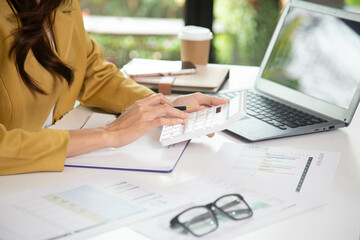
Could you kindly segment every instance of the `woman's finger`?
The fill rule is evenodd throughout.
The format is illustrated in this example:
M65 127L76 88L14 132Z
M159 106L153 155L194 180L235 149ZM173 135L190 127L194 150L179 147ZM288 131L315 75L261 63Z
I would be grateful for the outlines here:
M173 103L173 104L178 105L182 105L201 106L215 106L225 104L228 100L215 97L208 96L200 93L195 93L193 94L192 94L181 96L175 99Z
M206 135L210 138L214 137L215 133L211 133L211 134Z
M215 106L224 104L228 102L228 100L227 99L223 99L215 97L210 97L210 105L208 106Z
M147 107L146 113L147 111L148 120L150 120L162 117L172 118L176 118L187 119L189 116L189 114L183 111L181 111L170 106L166 104L165 105L161 105L151 106Z
M140 107L152 105L161 104L166 104L171 106L173 105L171 101L164 96L164 95L160 93L161 94L154 94L144 99L139 100L129 107L122 112L122 115L127 114L136 109Z
M160 93L153 95L147 98L140 100L139 102L150 105L165 104L172 106L173 105L171 101L162 94Z
M215 106L224 104L229 101L227 99L223 99L211 96L209 96L199 93L197 93L193 95L197 100L200 105Z

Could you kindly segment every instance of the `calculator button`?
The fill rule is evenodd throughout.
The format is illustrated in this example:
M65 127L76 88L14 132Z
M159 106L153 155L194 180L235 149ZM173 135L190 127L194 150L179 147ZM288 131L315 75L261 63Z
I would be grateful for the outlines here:
M181 132L174 132L172 135L172 137L176 137L181 135Z
M193 128L185 128L184 134L185 133L191 133L193 130Z
M164 139L169 139L171 136L171 134L162 134L161 138Z

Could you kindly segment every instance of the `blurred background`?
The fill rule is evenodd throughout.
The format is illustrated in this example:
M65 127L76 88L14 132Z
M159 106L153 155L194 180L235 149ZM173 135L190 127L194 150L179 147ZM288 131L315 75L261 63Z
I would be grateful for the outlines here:
M177 37L176 32L185 24L204 26L210 28L214 33L211 52L210 62L222 64L247 65L259 66L276 25L282 9L288 0L79 0L83 12L85 27L89 33L102 47L106 58L120 67L136 57L140 58L174 60L180 60L180 42ZM356 11L360 5L360 0L310 0L314 2L338 8L344 8L350 11Z

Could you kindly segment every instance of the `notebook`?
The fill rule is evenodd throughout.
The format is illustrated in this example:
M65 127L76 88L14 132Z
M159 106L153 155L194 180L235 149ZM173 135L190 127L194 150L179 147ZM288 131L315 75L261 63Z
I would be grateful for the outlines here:
M304 1L289 1L282 13L261 65L254 87L250 92L255 96L255 100L249 101L248 97L247 115L226 130L252 141L256 141L281 137L326 131L349 126L358 105L360 97L360 69L359 65L360 59L360 15ZM293 112L291 124L281 118L273 119L264 117L268 112L279 107L270 107L278 103L291 108L285 111L283 115ZM251 101L253 105L266 104L257 110L262 117L254 117L254 109L249 109ZM236 95L237 90L221 91L217 95L223 97ZM315 116L313 124L305 124L310 122ZM306 117L304 121L301 117Z
M143 59L135 58L127 64L123 68L126 74L130 77L137 82L150 88L154 90L159 90L159 84L169 84L172 92L198 92L213 93L218 91L222 86L224 82L228 79L229 75L229 68L221 66L208 64L209 65L196 65L196 71L185 74L170 76L141 77L141 76L138 77L132 74L133 69L140 68L148 67L150 65L156 66L157 71L160 67L158 66L164 66L164 72L167 68L175 63L182 63L179 61L161 60L157 60Z
M170 173L176 166L187 146L189 141L183 142L166 147L162 147L159 142L159 138L161 131L161 127L153 129L134 142L120 148L111 148L101 149L75 156L66 158L65 167L75 167L94 168L120 170ZM50 128L57 129L77 129L104 126L116 119L115 115L98 113L94 113L83 106L79 105L58 121Z

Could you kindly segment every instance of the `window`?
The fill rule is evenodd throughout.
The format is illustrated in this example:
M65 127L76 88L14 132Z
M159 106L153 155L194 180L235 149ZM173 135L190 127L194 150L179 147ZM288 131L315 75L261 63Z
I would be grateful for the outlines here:
M177 32L184 24L184 15L186 0L79 0L83 12L85 25L90 34L103 48L106 58L120 67L135 57L143 58L175 60L180 59L180 43L177 37ZM214 34L212 54L212 62L225 64L254 65L259 66L261 62L279 17L281 8L288 0L202 0L207 5L213 2L213 10L214 24L212 25ZM343 0L310 0L319 3L339 6L343 4ZM204 14L204 18L211 18L212 14ZM187 0L188 1L198 1L195 5L201 0ZM199 8L192 12L198 13ZM212 21L208 19L204 22Z
M215 0L214 12L215 18L224 23L226 27L226 32L216 35L214 39L214 46L216 50L216 62L227 64L252 65L259 66L276 25L280 13L281 5L278 0Z
M175 30L183 25L183 7L186 0L79 0L83 12L85 27L89 32L91 37L95 39L102 47L105 55L108 60L115 63L119 67L125 64L134 57L157 59L180 59L180 47ZM155 35L149 35L149 32L158 31Z

